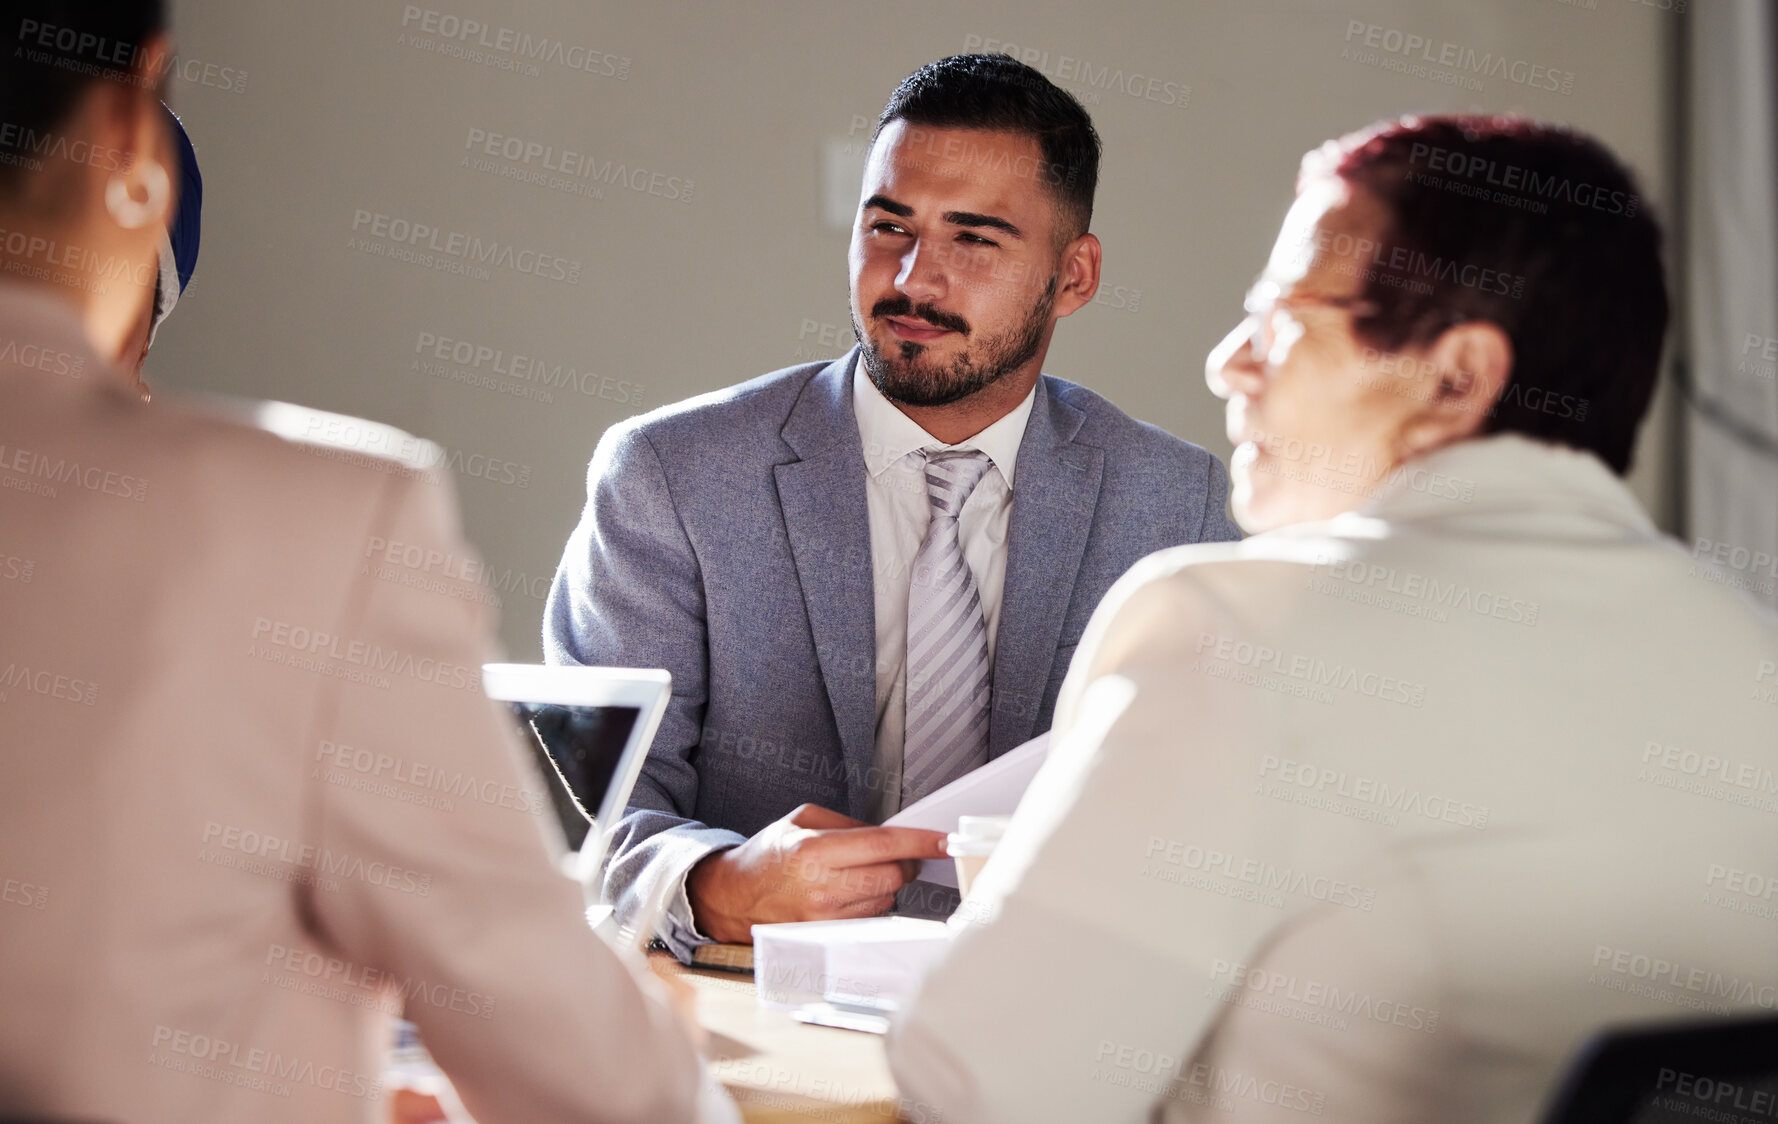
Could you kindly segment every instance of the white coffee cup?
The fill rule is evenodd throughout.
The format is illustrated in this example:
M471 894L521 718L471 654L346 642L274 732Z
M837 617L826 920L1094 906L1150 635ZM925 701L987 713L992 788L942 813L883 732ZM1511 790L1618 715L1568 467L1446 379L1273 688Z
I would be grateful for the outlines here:
M999 842L1012 818L1009 814L993 816L960 816L958 824L958 831L947 836L947 853L955 859L959 888L963 895L967 896L974 880Z

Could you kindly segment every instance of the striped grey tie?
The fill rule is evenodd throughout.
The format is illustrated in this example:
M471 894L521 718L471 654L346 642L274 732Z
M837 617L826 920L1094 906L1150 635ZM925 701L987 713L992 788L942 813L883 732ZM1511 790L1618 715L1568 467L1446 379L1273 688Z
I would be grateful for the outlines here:
M972 491L992 464L986 454L975 450L926 452L925 472L931 509L930 525L913 563L908 607L906 712L901 803L905 806L988 761L990 670L985 621L974 576L965 561L959 540L958 516Z

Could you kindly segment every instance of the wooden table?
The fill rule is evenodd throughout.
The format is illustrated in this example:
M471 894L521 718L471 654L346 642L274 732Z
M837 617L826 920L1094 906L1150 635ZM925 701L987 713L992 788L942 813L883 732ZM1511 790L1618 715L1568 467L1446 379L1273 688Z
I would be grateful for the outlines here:
M748 1124L777 1124L794 1121L822 1121L831 1124L879 1124L906 1119L918 1122L924 1114L900 1100L886 1062L882 1036L798 1023L786 1013L760 1007L751 975L684 967L665 951L649 955L649 966L661 976L686 980L696 990L698 1019L708 1035L704 1051L714 1074L736 1099Z

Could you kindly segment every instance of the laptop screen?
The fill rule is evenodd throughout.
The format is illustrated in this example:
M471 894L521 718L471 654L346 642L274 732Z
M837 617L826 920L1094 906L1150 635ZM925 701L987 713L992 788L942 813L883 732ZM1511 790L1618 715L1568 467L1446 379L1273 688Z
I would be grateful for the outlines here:
M525 741L531 746L540 770L551 780L551 795L570 847L579 850L592 823L604 809L608 815L621 814L622 809L605 807L642 710L628 706L563 705L543 703L507 702Z
M550 795L572 860L564 854L564 869L580 881L589 907L610 916L610 906L603 901L605 857L671 699L671 677L665 670L567 665L491 663L482 666L482 687L511 717ZM662 905L655 903L639 913L632 935L648 932Z

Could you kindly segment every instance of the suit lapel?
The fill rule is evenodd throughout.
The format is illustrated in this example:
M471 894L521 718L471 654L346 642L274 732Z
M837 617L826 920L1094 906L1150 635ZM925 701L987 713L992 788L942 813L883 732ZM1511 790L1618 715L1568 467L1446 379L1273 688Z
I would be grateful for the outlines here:
M807 383L780 434L800 460L775 467L778 496L825 687L837 723L847 770L849 815L862 820L869 813L870 793L864 782L870 773L875 746L876 661L874 588L862 443L852 406L851 375L857 349L824 368Z
M1047 377L1040 377L1036 401L1019 450L1008 532L1006 576L997 635L993 679L994 707L990 722L990 758L997 757L1031 738L1039 702L1049 679L1092 522L1103 474L1103 449L1072 443L1086 415L1053 396Z

